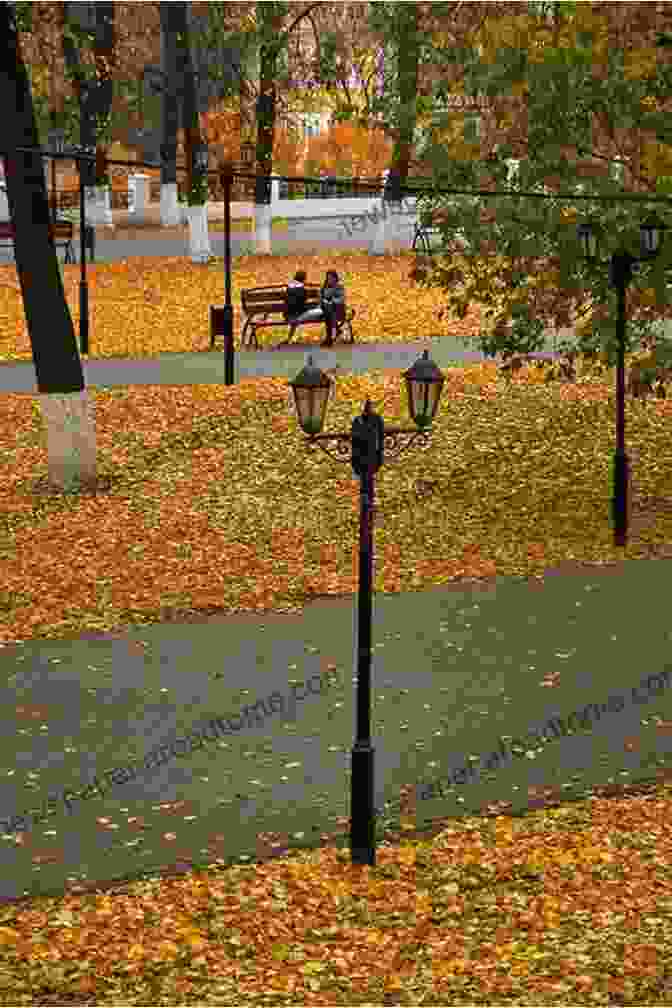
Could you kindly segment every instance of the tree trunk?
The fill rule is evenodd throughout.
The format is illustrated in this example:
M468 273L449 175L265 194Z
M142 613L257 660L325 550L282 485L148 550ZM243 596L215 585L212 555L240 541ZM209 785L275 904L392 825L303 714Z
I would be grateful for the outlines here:
M179 25L177 38L182 94L183 127L185 142L185 153L188 177L187 182L189 193L197 177L195 158L196 150L201 141L194 70L191 55L189 23L187 3L175 3L175 18ZM207 263L211 255L211 251L207 228L207 198L200 213L189 213L190 257L194 263ZM203 229L203 214L206 215L205 240Z
M160 203L161 225L166 226L176 226L184 221L178 199L176 162L177 158L177 135L179 124L179 112L178 95L181 89L178 69L177 35L179 28L179 19L175 18L176 4L172 2L160 2L163 83L162 106L161 185Z
M38 147L39 142L29 82L20 51L14 8L8 4L0 4L0 91L5 108L15 110L4 120L3 141L9 153L6 159L6 177L10 212L15 230L15 258L33 357L43 417L47 432L49 482L55 490L76 491L82 487L95 485L96 459L94 418L89 405L71 317L65 296L55 247L50 231L50 214L41 156L36 153L23 153L16 150L17 146Z
M73 82L73 86L79 101L80 119L80 146L96 150L97 114L109 115L112 93L112 79L104 83L97 79L93 81L87 80L78 47L72 39L64 32L62 44L66 69ZM99 17L97 11L90 12L85 4L73 3L62 3L63 25L96 31L96 47L104 34L110 42L109 11L103 10ZM85 164L84 169L86 207L84 212L90 223L112 226L113 222L111 211L107 208L105 195L96 184L97 166ZM105 57L99 58L96 50L96 67L102 67ZM112 45L114 45L113 14L112 10ZM110 4L97 4L96 7L114 7ZM96 151L98 158L100 164L100 153ZM109 97L110 105L105 106Z
M402 201L401 187L407 180L413 150L417 108L418 76L420 45L421 40L418 29L418 5L413 3L397 3L396 40L399 102L395 143L390 167L381 204L381 215L372 249L374 255L394 250L393 245L403 243L400 232Z
M260 85L256 108L257 134L256 154L257 174L255 189L255 253L260 254L271 254L272 215L271 198L271 180L273 157L276 96L276 76L278 52L277 43L266 40L260 45ZM281 4L259 2L257 6L257 23L266 29L273 40L279 37L282 24Z

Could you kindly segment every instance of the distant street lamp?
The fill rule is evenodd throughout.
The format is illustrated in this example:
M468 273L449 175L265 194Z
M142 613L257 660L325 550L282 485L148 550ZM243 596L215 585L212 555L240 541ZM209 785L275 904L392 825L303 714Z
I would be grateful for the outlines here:
M251 170L254 164L256 149L255 145L251 140L247 140L240 144L240 151L242 168L246 171ZM244 180L242 191L244 193L251 191L249 178Z
M62 154L64 149L65 130L61 128L48 131L48 144L55 154ZM58 208L58 204L56 188L56 158L51 158L51 196L52 220L56 222Z
M225 371L225 385L234 385L234 352L231 271L231 197L233 177L233 171L230 163L220 164L219 175L224 192L224 237L225 241L224 254L225 302L223 306L210 306L210 329L211 333L210 348L214 347L215 337L220 326L224 339Z
M404 374L409 412L418 429L386 428L382 417L375 412L367 398L362 415L353 419L350 433L321 434L333 382L327 374L314 366L312 355L298 376L289 383L292 388L297 418L311 445L316 444L322 451L339 461L346 461L350 445L350 461L355 473L360 479L360 506L357 662L356 737L352 753L351 780L351 863L375 865L374 751L371 742L371 646L373 557L374 475L384 462L383 447L387 441L393 446L392 457L397 457L419 438L426 444L429 439L430 428L436 414L445 378L425 349L422 357ZM400 435L409 435L410 439L399 445L397 440ZM336 455L324 445L335 441Z
M624 250L614 253L609 262L609 273L610 281L617 291L617 336L616 403L617 407L616 426L616 447L614 459L614 482L613 503L614 545L620 548L627 545L628 519L629 462L625 450L625 351L626 329L625 297L626 289L632 278L632 268L634 264L654 259L660 251L661 232L668 228L656 218L651 218L640 225L640 255L636 257ZM585 221L577 226L577 235L582 245L585 260L592 265L602 265L598 256L598 237L601 229L595 222Z

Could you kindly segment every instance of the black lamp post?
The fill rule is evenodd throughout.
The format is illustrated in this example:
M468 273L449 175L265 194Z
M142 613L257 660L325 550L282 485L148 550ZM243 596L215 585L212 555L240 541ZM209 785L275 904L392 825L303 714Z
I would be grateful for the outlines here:
M95 147L78 146L77 165L79 176L80 216L80 273L79 292L80 314L80 353L88 355L89 350L88 287L86 277L86 259L85 244L86 228L84 188L90 179L95 163Z
M195 145L193 151L194 164L199 183L205 174L207 176L209 161L209 153L207 144L201 143Z
M225 303L223 307L215 306L210 306L210 326L211 332L210 349L214 347L216 333L220 325L224 338L225 370L225 385L234 385L234 351L233 328L233 314L231 280L231 197L233 174L231 164L223 164L220 169L220 181L223 187L224 193L225 242L224 255Z
M321 434L333 381L314 364L310 355L307 364L290 384L292 388L298 420L311 445L316 443L327 455L346 462L350 444L350 459L354 472L360 479L360 533L358 606L356 736L352 752L351 787L351 863L375 865L374 751L371 741L370 713L371 703L371 641L373 560L374 475L384 462L383 447L386 441L392 446L392 457L397 457L419 438L427 444L430 428L436 414L445 378L426 351L405 374L409 412L418 430L402 428L386 428L382 417L375 412L367 398L362 415L353 419L350 433ZM324 445L335 441L336 455ZM399 444L399 435L410 435L409 440Z
M661 231L666 230L666 226L656 219L652 218L640 225L641 254L637 257L624 250L614 253L609 263L610 281L617 291L617 322L616 447L614 459L614 483L613 502L614 544L619 548L627 545L628 516L629 464L625 449L625 356L626 322L625 301L626 289L632 278L632 268L634 264L655 258L660 250ZM583 247L584 257L589 263L598 264L597 250L599 229L592 221L578 224L577 233Z
M63 152L64 146L65 130L56 128L48 132L48 142L50 147L52 147L55 153L60 154ZM56 188L56 158L51 158L51 192L52 220L56 222L58 209L58 202Z
M242 168L246 171L251 170L254 163L256 146L251 140L246 140L240 146ZM243 192L247 192L250 181L248 178Z

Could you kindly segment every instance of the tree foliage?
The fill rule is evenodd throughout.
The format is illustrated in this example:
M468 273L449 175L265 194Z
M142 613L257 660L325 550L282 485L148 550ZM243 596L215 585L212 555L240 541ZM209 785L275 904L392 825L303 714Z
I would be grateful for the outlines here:
M672 148L666 123L672 78L672 59L656 45L656 35L671 18L656 5L562 4L553 4L553 16L525 8L519 14L487 17L472 46L459 49L435 40L435 55L461 64L464 93L486 98L480 137L461 135L459 117L445 112L426 152L435 182L446 188L614 196L671 193ZM644 200L578 201L573 205L559 199L509 198L452 198L433 196L424 207L441 213L445 252L456 255L455 232L459 227L470 245L457 263L441 257L420 280L448 289L451 307L461 312L473 299L487 307L488 326L480 337L487 342L516 326L521 334L540 333L545 323L565 327L584 317L578 335L612 352L615 341L615 320L608 269L589 267L582 258L576 235L576 221L588 216L602 226L601 255L605 258L622 246L636 255L639 249L639 222L655 210L664 219L665 206ZM629 291L629 330L641 336L650 330L655 319L671 316L665 276L672 262L672 244L668 241L658 259L639 266ZM513 158L518 161L516 175L509 180Z

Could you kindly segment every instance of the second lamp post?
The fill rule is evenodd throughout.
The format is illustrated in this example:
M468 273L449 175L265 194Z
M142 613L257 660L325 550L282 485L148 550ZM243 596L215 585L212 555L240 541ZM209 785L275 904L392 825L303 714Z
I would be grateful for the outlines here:
M350 433L321 434L333 381L314 365L310 355L307 364L290 384L292 388L297 417L311 444L316 444L327 454L341 461L349 460L360 481L360 518L357 658L356 738L352 751L351 778L351 863L375 865L374 751L371 741L371 646L373 557L374 475L384 462L383 445L388 442L395 458L419 438L426 443L429 437L429 429L435 417L445 378L425 350L422 356L405 374L409 412L418 429L387 428L367 398L362 415L353 419ZM327 441L335 443L335 456L326 446ZM408 435L410 439L398 445L399 435Z
M617 293L616 443L614 462L613 517L614 527L614 544L618 547L625 547L627 543L628 520L629 465L625 449L625 392L626 290L632 278L633 264L654 259L660 251L661 232L667 229L658 219L649 219L640 226L641 255L637 257L624 250L614 253L609 263L610 280ZM597 263L597 227L588 221L578 225L577 232L583 247L584 256L589 263Z

